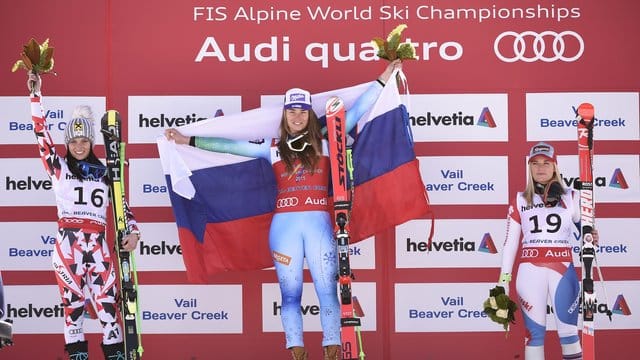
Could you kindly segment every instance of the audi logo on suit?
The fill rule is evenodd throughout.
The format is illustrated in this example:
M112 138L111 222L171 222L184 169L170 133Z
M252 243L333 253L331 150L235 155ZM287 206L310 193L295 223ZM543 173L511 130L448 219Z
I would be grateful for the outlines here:
M279 208L292 207L298 205L299 201L300 200L296 197L288 197L290 198L286 198L278 199L277 202L276 207Z
M531 258L535 258L539 256L539 249L525 248L523 250L522 248L521 258L524 259Z

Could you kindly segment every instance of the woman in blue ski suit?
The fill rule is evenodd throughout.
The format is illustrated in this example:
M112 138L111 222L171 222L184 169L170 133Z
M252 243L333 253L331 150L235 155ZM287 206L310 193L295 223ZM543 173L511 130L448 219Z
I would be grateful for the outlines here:
M332 224L328 204L328 188L330 168L327 139L323 139L323 131L311 105L311 95L307 90L292 88L286 92L278 139L261 143L206 137L186 137L174 128L165 130L166 138L180 144L186 144L211 151L227 153L257 158L264 158L271 162L276 178L278 193L269 235L269 244L280 286L282 299L281 318L286 337L286 348L291 349L294 359L307 359L303 341L303 323L300 309L303 283L303 265L306 258L320 306L320 316L323 333L322 343L325 359L339 359L341 346L340 329L340 307L337 295L337 256ZM361 116L369 110L381 92L384 85L396 69L401 69L402 63L398 60L389 63L378 79L374 81L347 112L346 126L348 132L354 128Z

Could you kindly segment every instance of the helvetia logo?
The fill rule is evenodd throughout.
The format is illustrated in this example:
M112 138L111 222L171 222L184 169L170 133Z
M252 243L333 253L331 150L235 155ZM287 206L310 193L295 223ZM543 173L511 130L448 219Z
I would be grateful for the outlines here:
M488 107L484 107L478 119L477 125L479 126L483 126L493 128L497 127L495 122L492 114Z
M214 114L214 118L217 117L225 116L224 115L224 113L222 109L217 109L216 113Z
M612 309L612 312L616 314L627 316L631 315L631 311L622 293L618 295Z
M490 234L491 233L485 233L479 246L478 251L492 254L496 254L497 250L493 240Z
M612 187L623 189L628 189L628 184L620 168L615 168L614 172L610 181L609 186Z

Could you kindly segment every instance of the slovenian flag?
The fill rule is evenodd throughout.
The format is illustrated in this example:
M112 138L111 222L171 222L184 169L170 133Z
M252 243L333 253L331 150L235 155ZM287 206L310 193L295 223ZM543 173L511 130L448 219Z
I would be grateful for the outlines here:
M157 141L161 160L178 229L178 233L189 281L205 283L211 275L221 272L262 269L273 266L268 245L269 227L275 206L276 190L275 177L270 163L266 160L208 151L185 145L178 145L161 137ZM354 133L353 154L355 187L350 221L351 243L356 242L409 220L424 217L429 213L428 197L419 172L418 161L415 156L407 111L403 104L395 81L391 81L383 89L371 110L360 119ZM198 122L179 128L183 134L189 136L205 136L252 141L271 141L277 134L282 111L282 106L260 108ZM324 105L331 96L340 96L348 109L371 84L365 83L355 86L312 95L315 113L324 121Z

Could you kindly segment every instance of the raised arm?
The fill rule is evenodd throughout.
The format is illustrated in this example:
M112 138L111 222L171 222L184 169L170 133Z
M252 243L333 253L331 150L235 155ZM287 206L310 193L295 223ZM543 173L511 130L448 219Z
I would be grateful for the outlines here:
M30 92L31 114L39 152L41 160L48 175L51 177L59 178L61 171L59 155L56 152L54 144L49 130L41 103L41 80L39 75L30 72L27 84Z
M270 141L255 141L235 140L213 137L208 137L184 136L181 132L174 128L165 129L164 135L168 140L173 141L177 144L190 145L204 150L221 153L226 153L249 157L270 159Z
M347 110L346 121L347 132L350 132L356 125L362 116L368 111L369 111L379 96L384 86L389 80L394 71L403 69L401 60L395 60L388 63L387 66L383 72L355 102L352 107Z

